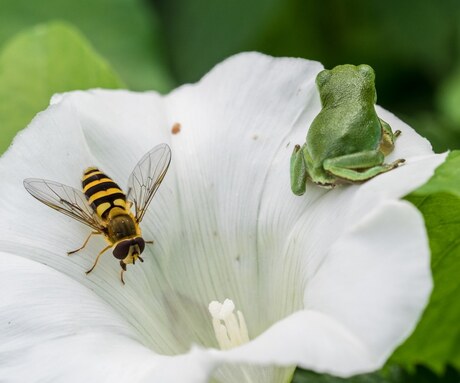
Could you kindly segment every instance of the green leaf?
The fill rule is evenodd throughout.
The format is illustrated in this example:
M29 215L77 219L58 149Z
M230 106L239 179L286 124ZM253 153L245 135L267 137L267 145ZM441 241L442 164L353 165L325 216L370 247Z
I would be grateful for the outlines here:
M428 369L422 366L418 366L413 372L406 371L395 365L391 365L378 372L367 374L359 375L347 379L335 377L328 375L322 375L307 371L298 369L295 374L292 383L458 383L460 379L460 373L452 368L448 368L444 375L437 375Z
M0 54L0 154L5 150L16 133L27 125L36 114L47 107L51 96L55 93L78 89L85 89L97 87L108 88L116 88L123 85L115 73L103 59L97 55L80 33L73 28L61 23L53 23L35 27L20 34L9 42Z
M291 383L401 383L403 382L391 381L387 380L382 377L377 373L373 374L369 374L361 375L353 377L347 379L341 378L336 377L325 374L321 375L310 371L301 370L297 370Z
M434 289L428 306L420 322L412 336L396 351L392 358L394 362L410 367L416 364L424 364L440 373L449 363L459 369L460 365L460 150L450 153L445 163L440 166L428 183L406 197L411 202L420 210L424 217L429 238L432 255L432 268L434 283Z
M460 151L452 151L449 155L446 161L436 169L434 176L424 185L411 194L418 197L424 197L431 194L442 193L448 193L454 195L452 196L460 197ZM460 208L460 206L456 206L456 208Z
M160 91L170 90L173 84L164 60L159 24L153 9L149 8L147 0L79 0L75 1L57 0L42 0L38 1L22 0L1 1L0 24L0 45L17 33L36 24L59 20L64 21L76 26L89 40L98 52L108 59L130 89L137 90L153 89Z

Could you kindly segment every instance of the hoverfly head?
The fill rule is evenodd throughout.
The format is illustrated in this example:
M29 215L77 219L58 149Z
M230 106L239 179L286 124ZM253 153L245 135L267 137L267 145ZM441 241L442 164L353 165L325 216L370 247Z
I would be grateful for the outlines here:
M120 265L122 269L120 277L124 286L125 283L123 278L123 274L126 270L126 264L135 264L135 262L138 258L143 263L143 259L139 256L143 251L145 247L145 242L142 237L137 237L129 239L123 240L116 243L113 251L113 255L118 259L120 259Z
M137 237L129 239L123 240L116 243L113 252L114 257L121 260L126 268L126 264L135 264L136 259L140 259L143 263L143 259L139 256L143 251L145 247L145 242L142 237Z

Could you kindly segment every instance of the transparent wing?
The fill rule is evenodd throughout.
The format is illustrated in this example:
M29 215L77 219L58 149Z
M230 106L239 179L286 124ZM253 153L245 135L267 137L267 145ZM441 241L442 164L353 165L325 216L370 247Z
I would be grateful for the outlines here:
M154 195L164 178L169 166L171 158L171 150L167 144L161 144L156 146L146 154L142 158L135 167L129 178L128 183L127 199L133 203L135 211L135 215L137 222L141 221Z
M88 203L84 194L80 191L60 183L41 179L34 179L30 178L23 181L25 189L34 197L46 205L89 226L102 233L105 229L102 223Z

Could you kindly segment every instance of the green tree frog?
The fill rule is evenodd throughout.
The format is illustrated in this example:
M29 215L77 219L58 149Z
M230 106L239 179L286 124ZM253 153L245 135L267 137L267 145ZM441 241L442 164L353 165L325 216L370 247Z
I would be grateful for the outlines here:
M395 168L406 160L399 159L389 164L384 164L385 156L392 152L394 146L394 142L400 131L393 132L389 124L378 117L374 106L376 102L375 77L374 71L369 65L342 65L329 70L323 70L317 75L316 82L320 96L322 108L313 121L307 134L306 141L302 147L296 144L291 159L291 188L294 194L301 195L305 192L307 179L320 186L330 188L343 183L359 183Z

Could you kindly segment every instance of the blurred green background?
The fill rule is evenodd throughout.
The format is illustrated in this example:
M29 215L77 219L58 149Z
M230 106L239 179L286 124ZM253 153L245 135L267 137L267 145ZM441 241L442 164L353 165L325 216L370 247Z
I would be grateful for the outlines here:
M255 50L276 56L301 57L321 61L328 69L343 63L369 64L376 70L378 103L400 117L429 139L437 152L460 147L460 1L448 0L313 0L81 0L77 1L57 0L0 0L0 154L6 149L17 132L26 126L35 114L46 107L52 94L69 90L99 87L139 90L157 90L164 93L183 83L196 81L214 65L230 55L243 51ZM394 355L385 370L346 380L297 370L294 382L349 382L374 383L433 382L460 383L460 352L459 305L451 304L458 297L460 264L457 258L453 265L434 270L436 287L434 297L420 326L410 340ZM452 238L442 240L444 244L453 243L460 257L457 238L460 229L456 212L450 219ZM443 252L435 250L436 222L428 226L434 259ZM442 198L425 205L424 215L428 209L439 212ZM454 174L460 163L456 156L450 163L449 174ZM442 208L446 215L451 211L456 200ZM417 196L409 199L417 205ZM449 267L451 274L444 274Z
M377 75L378 102L414 127L431 141L436 151L460 147L460 85L459 39L460 2L453 0L434 1L426 0L387 1L369 0L254 0L250 1L236 0L43 0L37 3L26 0L0 0L0 45L5 46L16 34L40 23L58 20L70 23L87 39L98 55L107 60L120 79L119 85L135 90L156 89L164 93L181 83L196 81L214 65L229 55L246 50L257 50L276 56L302 57L320 61L328 68L345 63L367 63L375 68ZM0 149L4 150L17 130L28 122L33 115L26 115L12 127L0 114L1 134ZM56 84L48 93L73 89L71 85L56 79ZM5 66L0 57L0 87ZM35 112L47 105L43 101ZM31 61L31 52L25 51Z

